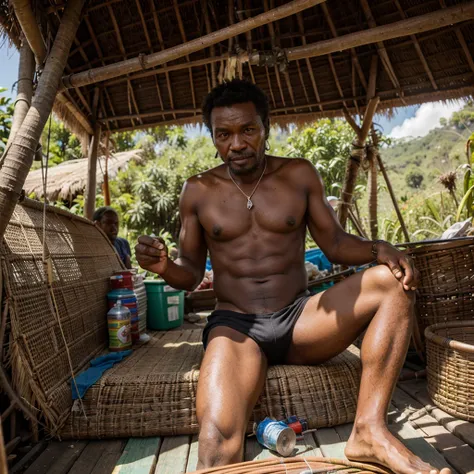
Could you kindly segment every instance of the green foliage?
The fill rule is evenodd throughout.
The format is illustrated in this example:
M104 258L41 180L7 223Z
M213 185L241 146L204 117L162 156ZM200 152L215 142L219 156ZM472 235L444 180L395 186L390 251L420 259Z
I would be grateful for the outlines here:
M10 98L3 95L7 88L0 88L0 152L3 150L7 143L11 128L12 123L13 109L13 104Z
M420 188L422 184L425 176L414 168L408 171L405 178L407 185L411 188L415 189L419 189Z
M53 116L51 123L51 127L49 147L49 166L53 166L68 160L77 159L82 158L82 152L81 145L77 137L66 128L63 123L57 120ZM43 152L46 156L48 143L49 127L50 122L48 120L42 134Z
M326 194L334 194L340 189L343 181L347 158L350 154L351 150L351 144L355 135L351 128L345 121L330 119L322 119L311 126L301 129L295 129L288 139L288 146L286 150L287 156L301 157L306 158L313 163L323 179Z

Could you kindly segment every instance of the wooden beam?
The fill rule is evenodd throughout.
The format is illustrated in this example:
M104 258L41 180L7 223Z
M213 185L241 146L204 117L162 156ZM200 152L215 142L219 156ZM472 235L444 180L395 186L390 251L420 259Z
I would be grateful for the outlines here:
M124 59L126 59L127 54L124 46L123 41L118 24L112 6L108 5L107 7L114 29L119 49ZM140 113L132 85L130 79L127 79L127 84L129 97L130 97L135 109L138 116ZM132 125L134 122L132 119Z
M311 81L314 93L318 103L321 102L319 91L317 85L311 63L309 58L305 58L305 60L308 71ZM305 35L303 18L301 13L297 13L297 22L303 45L304 46L308 43ZM322 106L319 106L320 110L323 111Z
M307 45L286 49L287 59L291 61L299 59L325 55L333 52L340 51L373 43L410 35L445 27L453 24L474 19L474 0L469 2L442 10L427 14L418 16L370 29Z
M350 48L351 55L353 63L356 69L360 80L365 90L367 90L367 82L363 73L355 48ZM334 37L338 37L339 36L334 24L326 3L323 3L321 6L327 22ZM355 91L354 94L355 96Z
M369 100L375 97L376 93L377 72L378 64L378 57L379 56L375 55L371 57L371 62L369 78L369 84L367 90L367 99Z
M158 16L156 10L154 6L154 0L150 0L150 7L152 10L153 19L156 32L157 38L160 44L162 51L164 51L165 47L160 25ZM168 93L170 100L170 104L173 109L174 107L174 102L169 73L168 71L165 71L165 75L167 86ZM167 67L166 62L164 62L162 66ZM172 116L176 119L176 114Z
M201 108L189 108L187 109L177 109L161 110L153 112L144 113L138 114L140 115L134 114L128 115L112 116L101 119L102 122L116 121L123 120L130 120L135 117L143 119L155 117L160 115L177 114L192 114L201 113Z
M402 95L401 87L397 77L390 59L384 45L383 41L376 41L377 49L383 65L387 73L395 88L400 89L400 95ZM376 28L377 26L370 7L368 1L369 0L360 0L362 7L370 28Z
M99 123L96 123L94 127L94 133L91 138L91 142L89 147L88 162L88 174L85 192L84 215L87 219L93 220L92 219L95 208L95 204L97 181L96 175L97 173L97 166L98 150L101 132L101 127Z
M205 26L206 30L206 34L211 34L212 30L208 10L207 0L201 0L201 7L204 14ZM216 67L215 63L211 63L211 78L212 88L216 87L217 83ZM215 46L213 44L210 48L210 56L215 58L216 54ZM188 56L188 62L190 61Z
M151 68L198 51L236 35L240 34L268 23L273 22L321 3L326 0L293 0L274 9L230 26L180 45L149 55L142 55L116 63L63 77L63 84L65 88L78 87L99 82L116 77L123 76L139 70Z
M184 45L187 41L187 38L179 9L178 0L173 0L174 4L175 13L177 20L183 43ZM192 99L193 107L196 108L196 101L192 68L188 68L188 72L189 78L190 88ZM190 60L189 55L185 55L185 59L189 64Z
M434 89L437 91L438 87L435 80L431 70L422 51L416 35L409 35L412 41L420 60L421 61L426 73L427 74ZM401 6L399 0L393 0L402 18L404 19L408 18L406 13Z

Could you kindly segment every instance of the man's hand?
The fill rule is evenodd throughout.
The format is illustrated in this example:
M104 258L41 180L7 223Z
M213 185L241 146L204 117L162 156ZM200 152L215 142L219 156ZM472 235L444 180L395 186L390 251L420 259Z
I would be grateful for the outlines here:
M138 243L135 247L136 258L140 266L145 269L161 275L165 273L168 267L168 250L164 242L161 238L148 236L139 236Z
M402 283L405 290L416 290L419 282L419 272L415 267L412 259L398 250L387 242L381 242L377 244L377 263L387 265L390 269L395 277Z

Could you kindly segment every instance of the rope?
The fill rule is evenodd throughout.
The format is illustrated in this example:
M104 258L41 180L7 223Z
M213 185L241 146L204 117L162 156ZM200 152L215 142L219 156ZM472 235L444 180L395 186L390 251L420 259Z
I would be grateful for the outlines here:
M44 200L43 211L43 262L47 285L52 301L54 309L54 314L57 320L58 324L65 347L72 378L76 391L78 395L82 411L85 418L87 421L87 417L82 399L80 396L76 381L72 360L67 342L62 325L59 311L52 286L53 282L53 270L51 257L47 251L46 240L46 226L47 204L47 188L48 166L50 150L50 143L51 129L52 115L50 115L47 145L46 163L43 171L43 160L41 163L43 186L43 196Z

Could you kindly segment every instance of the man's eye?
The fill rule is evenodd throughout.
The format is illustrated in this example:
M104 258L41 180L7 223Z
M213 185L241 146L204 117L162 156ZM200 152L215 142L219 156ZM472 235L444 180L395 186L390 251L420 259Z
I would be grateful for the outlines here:
M251 133L256 129L249 127L245 129L245 132L247 133Z
M227 138L229 134L225 132L221 132L218 136L220 137L218 138Z

